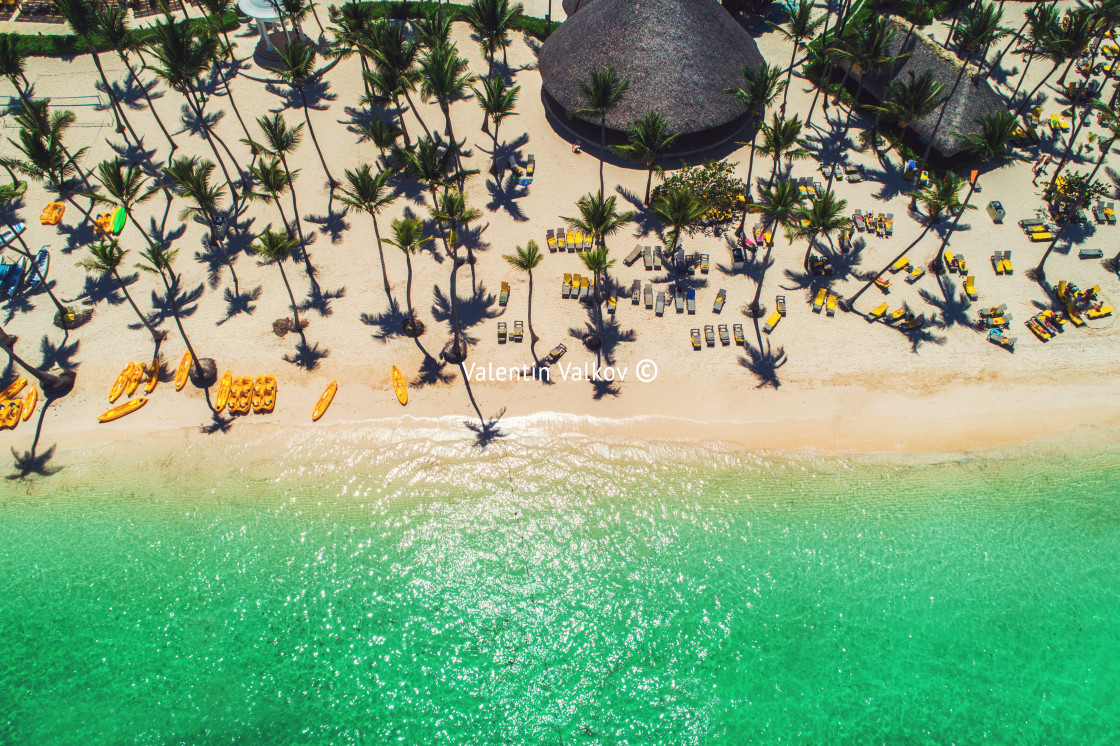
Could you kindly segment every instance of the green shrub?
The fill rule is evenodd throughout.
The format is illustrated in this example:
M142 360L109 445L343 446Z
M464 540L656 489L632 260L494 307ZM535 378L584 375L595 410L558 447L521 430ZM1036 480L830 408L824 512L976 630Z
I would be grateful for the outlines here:
M654 189L651 195L651 203L668 189L679 188L689 192L708 208L705 217L705 222L718 223L728 220L740 211L745 198L746 184L732 174L737 163L725 161L709 161L700 165L687 165L675 172Z

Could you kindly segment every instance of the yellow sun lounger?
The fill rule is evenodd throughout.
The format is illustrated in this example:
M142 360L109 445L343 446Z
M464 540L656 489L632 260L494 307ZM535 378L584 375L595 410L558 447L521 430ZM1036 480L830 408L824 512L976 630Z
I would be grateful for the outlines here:
M911 270L906 278L907 284L912 284L919 280L926 273L925 269L919 266L920 267L915 267Z
M813 312L818 313L821 311L827 298L828 292L826 288L821 288L813 301Z
M827 309L826 311L828 316L834 316L836 311L838 296L834 294L829 294L827 301Z
M903 270L908 268L910 264L908 257L904 256L897 261L892 265L891 264L890 270L893 274Z
M953 252L946 250L943 254L943 261L947 270L954 271L956 264L956 258Z
M978 300L977 292L975 288L975 276L970 275L965 278L964 289L967 296L972 300Z
M889 279L881 277L875 279L874 284L878 287L885 293L889 293L891 284Z
M767 333L771 333L781 319L781 314L775 311L770 315L762 330Z
M1013 274L1014 270L1011 260L1011 251L1009 250L1003 253L1003 258L1001 264L1002 270L1005 275Z
M869 323L881 319L888 309L888 303L883 302L869 313L868 318Z
M889 318L891 322L897 321L903 317L907 311L905 304L898 309L889 314Z
M1053 235L1049 232L1043 231L1045 232L1032 232L1029 237L1032 242L1037 242L1048 241L1053 239Z
M1098 309L1089 309L1084 312L1091 319L1095 319L1105 317L1111 315L1113 312L1113 307L1109 305L1105 305Z

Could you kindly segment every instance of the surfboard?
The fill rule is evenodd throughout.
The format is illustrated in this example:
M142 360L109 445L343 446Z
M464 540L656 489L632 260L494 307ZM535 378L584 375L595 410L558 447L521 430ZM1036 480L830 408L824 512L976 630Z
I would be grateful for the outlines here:
M232 382L233 381L231 371L227 370L221 379L215 400L215 410L220 413L226 406L229 399Z
M123 207L118 207L113 214L112 231L115 235L119 235L125 225L127 217L127 213Z
M145 376L145 363L138 363L134 368L127 385L126 390L126 394L129 398L133 396Z
M122 404L112 408L98 416L98 420L103 423L115 420L125 416L135 411L145 405L148 400L145 396L140 398L132 399Z
M134 368L134 363L130 362L126 368L121 372L111 388L108 398L109 403L114 403L123 393L131 378Z
M25 377L21 377L15 381L0 393L0 400L10 399L19 394L28 383L28 379Z
M189 350L184 353L174 379L176 391L182 390L185 385L189 375L189 371L192 363L192 358Z
M325 413L329 407L338 389L338 384L336 380L329 384L320 397L313 411L312 416L313 422L321 418Z
M408 392L406 383L402 373L397 365L393 365L391 373L393 386L397 397L402 405L407 405L408 399Z
M36 388L32 387L27 394L23 404L22 419L23 421L27 421L33 413L36 407L38 399L38 392Z

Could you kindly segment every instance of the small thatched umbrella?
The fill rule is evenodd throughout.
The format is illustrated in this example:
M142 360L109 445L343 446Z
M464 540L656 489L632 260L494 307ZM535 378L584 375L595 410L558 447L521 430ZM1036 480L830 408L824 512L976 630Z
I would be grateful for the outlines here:
M607 114L606 127L620 133L651 110L664 115L671 131L685 133L676 145L679 152L718 142L737 131L743 123L744 109L723 90L742 85L742 67L758 68L763 60L753 39L716 0L564 0L569 17L544 43L538 59L547 103L560 122L590 139L595 128L568 118L566 112L586 107L578 81L589 79L592 69L614 68L619 79L628 79L631 86L618 105Z

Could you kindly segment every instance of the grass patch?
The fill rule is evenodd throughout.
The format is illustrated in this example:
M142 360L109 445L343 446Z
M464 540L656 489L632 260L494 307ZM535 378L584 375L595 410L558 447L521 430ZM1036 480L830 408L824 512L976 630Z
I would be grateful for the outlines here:
M21 54L26 57L45 57L76 56L90 53L89 47L83 39L73 34L36 34L4 33L3 36L15 41ZM230 10L221 19L220 28L228 31L238 26L240 22L236 12ZM154 31L149 28L137 28L132 31L139 43L146 43L154 37ZM195 18L191 23L196 28L209 33L209 28L203 19ZM98 52L112 51L107 45L95 38L95 42Z

